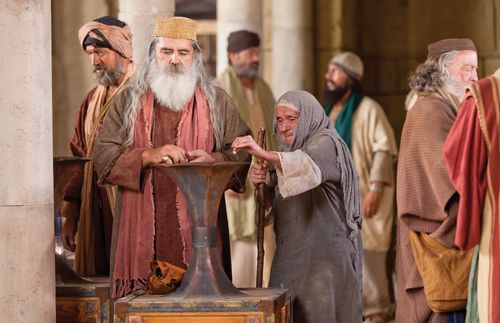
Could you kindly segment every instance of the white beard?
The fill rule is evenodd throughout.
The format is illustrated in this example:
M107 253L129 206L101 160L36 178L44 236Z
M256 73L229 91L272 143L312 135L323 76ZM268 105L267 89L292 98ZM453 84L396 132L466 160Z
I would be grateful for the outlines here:
M169 108L174 111L178 112L181 111L194 94L199 75L195 68L186 68L180 65L170 65L160 68L157 67L156 62L154 62L148 77L148 82L152 90L155 95L155 99L162 105Z
M464 82L453 78L451 75L449 79L445 81L444 86L447 91L454 95L458 97L459 101L461 102L465 96L465 91L467 84Z

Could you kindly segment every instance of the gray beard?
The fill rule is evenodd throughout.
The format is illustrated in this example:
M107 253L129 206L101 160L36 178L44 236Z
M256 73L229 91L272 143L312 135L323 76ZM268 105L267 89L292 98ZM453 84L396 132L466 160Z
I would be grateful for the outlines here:
M465 96L465 88L462 82L455 80L450 77L449 79L444 82L444 86L447 91L459 98L460 103L464 98Z
M258 74L258 70L253 68L239 67L235 65L234 68L237 75L244 78L252 79Z
M123 74L124 73L124 69L122 65L118 65L114 71L109 71L105 69L102 71L105 72L101 75L99 75L95 69L93 72L94 78L97 82L99 84L106 87L112 86L116 86L119 84L119 80Z
M182 111L184 107L194 94L196 85L199 77L199 74L194 67L188 68L178 65L168 65L160 69L154 62L153 65L148 75L148 82L151 89L155 95L155 99L163 106L167 107L176 112Z

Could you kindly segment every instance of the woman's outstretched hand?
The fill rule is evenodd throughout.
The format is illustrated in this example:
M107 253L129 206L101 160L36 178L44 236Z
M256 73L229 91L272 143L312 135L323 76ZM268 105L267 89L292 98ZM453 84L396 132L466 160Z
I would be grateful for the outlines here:
M233 153L236 153L241 150L246 152L260 159L262 159L264 156L265 151L257 144L252 136L248 135L246 136L238 137L233 141L232 145Z
M280 159L277 152L271 151L266 151L256 143L252 136L248 135L246 136L238 137L233 141L232 145L233 153L237 153L239 151L243 151L252 155L256 157L257 159L272 162L276 167L281 169Z

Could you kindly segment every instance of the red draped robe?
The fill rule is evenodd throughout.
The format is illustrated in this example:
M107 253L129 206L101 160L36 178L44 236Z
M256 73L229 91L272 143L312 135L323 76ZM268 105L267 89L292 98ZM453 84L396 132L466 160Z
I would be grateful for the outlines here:
M131 145L126 144L127 133L122 126L127 116L125 110L127 95L119 96L107 116L97 139L93 157L101 185L113 184L118 185L116 217L114 222L111 261L113 288L113 298L121 297L137 290L145 288L151 259L163 260L185 268L188 264L191 247L191 228L187 213L187 207L177 193L177 188L169 178L150 168L142 168L141 157L144 150L159 147L166 144L174 144L187 150L202 149L209 153L218 161L242 161L249 158L247 154L233 154L231 144L235 137L249 134L249 129L241 119L228 95L220 88L214 86L216 107L221 117L213 119L220 127L222 134L219 144L220 148L216 148L217 140L205 95L198 89L186 108L178 114L172 111L162 111L163 107L154 102L151 91L146 94L136 117L133 141ZM219 213L219 240L221 244L222 260L227 273L230 277L230 261L228 243L227 220L225 214ZM239 172L232 188L238 191L244 186L245 172Z
M478 311L481 322L500 322L500 215L499 211L500 203L500 143L498 139L498 132L500 124L500 78L492 76L482 79L473 85L462 104L456 120L447 138L444 148L445 156L450 176L460 196L455 243L461 248L469 249L480 243L478 269Z

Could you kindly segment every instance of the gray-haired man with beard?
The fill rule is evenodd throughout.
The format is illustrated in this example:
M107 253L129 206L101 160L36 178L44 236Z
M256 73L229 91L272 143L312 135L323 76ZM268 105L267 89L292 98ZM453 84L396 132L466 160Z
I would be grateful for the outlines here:
M78 35L81 46L88 56L93 67L93 73L98 85L88 93L81 105L75 123L74 133L70 143L70 148L73 155L80 157L91 157L94 146L95 139L101 124L109 108L116 97L121 92L134 70L134 65L132 61L132 34L127 24L113 17L105 16L89 22L80 28ZM88 162L84 169L74 174L66 190L63 204L61 209L66 221L62 232L64 245L68 250L75 251L75 268L78 273L88 276L109 274L109 265L112 225L113 220L112 209L114 202L114 187L98 188L92 161ZM74 238L78 229L77 242Z
M233 154L231 144L234 138L251 132L241 119L230 97L221 89L210 82L204 70L201 51L196 40L197 23L191 19L180 17L164 18L158 17L153 40L150 45L148 59L139 67L134 81L115 102L104 122L93 154L100 184L118 184L117 204L112 262L113 299L146 287L150 261L154 259L168 262L179 267L186 268L190 259L192 237L186 202L174 183L167 175L148 166L157 163L167 163L241 161L250 157L244 153ZM225 214L220 213L218 219L219 248L226 273L231 277L227 221ZM244 187L244 176L235 177L230 181L232 190L242 191Z
M443 149L445 140L456 118L460 103L464 97L466 88L477 80L477 68L478 60L475 46L471 39L444 39L428 45L428 56L426 61L417 67L410 79L410 86L419 96L408 114L402 132L397 174L398 241L396 254L397 290L397 301L396 322L437 322L465 320L464 313L456 310L465 309L467 294L468 274L461 275L461 281L451 273L469 272L470 258L460 253L454 242L459 202L459 197L447 171ZM421 250L428 250L429 254L439 254L439 262L424 260ZM440 300L442 304L455 303L453 307L435 309L433 300ZM426 268L442 268L427 275Z
M219 77L220 84L233 99L242 118L250 128L255 135L262 126L266 131L266 145L268 150L276 150L277 147L273 135L273 124L275 99L269 86L258 74L260 59L260 38L256 33L246 30L238 30L229 34L227 46L229 65ZM225 191L225 197L231 242L231 249L233 276L233 283L238 287L251 287L256 285L257 261L257 231L255 215L256 209L254 185L247 179L246 191L242 194L235 193L230 190ZM273 230L272 225L267 225L264 234L264 248L265 252L263 272L263 287L267 286L275 247Z

